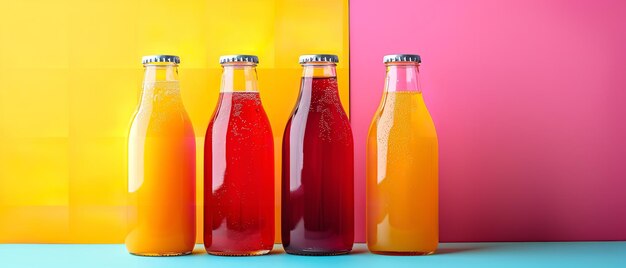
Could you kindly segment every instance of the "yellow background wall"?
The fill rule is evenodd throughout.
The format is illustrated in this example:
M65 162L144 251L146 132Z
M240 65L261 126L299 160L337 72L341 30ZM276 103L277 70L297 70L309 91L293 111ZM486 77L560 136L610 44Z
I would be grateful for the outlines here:
M309 53L334 53L340 56L338 72L342 102L348 109L348 0L248 0L176 1L130 0L91 1L69 0L16 1L0 0L0 242L121 243L126 235L126 182L127 156L126 141L132 115L138 103L142 74L141 56L151 54L175 54L181 57L180 74L182 95L196 132L198 153L197 200L202 203L202 153L204 134L218 98L220 71L218 57L224 54L245 53L258 55L260 59L259 74L262 100L270 118L274 133L276 150L276 193L279 195L281 138L285 124L297 98L300 76L299 55ZM198 205L198 242L202 233L202 207Z

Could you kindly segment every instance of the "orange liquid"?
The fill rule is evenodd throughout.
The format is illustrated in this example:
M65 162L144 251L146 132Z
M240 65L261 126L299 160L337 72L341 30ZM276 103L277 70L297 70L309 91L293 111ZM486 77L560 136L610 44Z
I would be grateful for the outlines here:
M145 86L143 99L132 125L129 138L129 193L130 197L129 226L130 230L126 240L126 245L129 252L137 255L162 256L181 255L191 253L195 243L195 139L191 124L180 99L178 82L158 82Z
M375 253L398 255L421 255L433 253L438 246L438 152L437 137L434 125L423 100L421 92L387 92L370 128L367 146L367 238L368 248Z

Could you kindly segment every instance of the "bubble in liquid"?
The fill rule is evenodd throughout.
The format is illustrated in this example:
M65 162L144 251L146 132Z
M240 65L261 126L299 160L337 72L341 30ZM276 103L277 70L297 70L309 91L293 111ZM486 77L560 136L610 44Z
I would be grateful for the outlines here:
M318 138L323 141L330 142L337 142L339 145L342 142L348 142L348 136L351 131L343 108L340 101L337 89L336 78L313 78L311 92L311 100L309 112L309 118L316 118L318 121L317 125L318 131Z

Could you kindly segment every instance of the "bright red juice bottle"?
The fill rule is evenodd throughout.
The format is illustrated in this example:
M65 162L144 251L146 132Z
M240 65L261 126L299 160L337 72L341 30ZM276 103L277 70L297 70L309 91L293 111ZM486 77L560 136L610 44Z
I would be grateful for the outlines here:
M287 253L305 255L336 255L351 252L354 238L353 139L350 124L339 98L335 67L338 60L336 55L306 55L300 57L300 62L303 66L303 74L298 102L286 126L283 141L282 191L282 243Z
M272 249L274 242L274 166L273 137L269 121L263 108L257 87L256 67L258 60L257 56L242 55L221 56L220 61L223 67L222 81L219 102L208 128L205 139L204 234L204 245L209 254L238 256L267 254Z

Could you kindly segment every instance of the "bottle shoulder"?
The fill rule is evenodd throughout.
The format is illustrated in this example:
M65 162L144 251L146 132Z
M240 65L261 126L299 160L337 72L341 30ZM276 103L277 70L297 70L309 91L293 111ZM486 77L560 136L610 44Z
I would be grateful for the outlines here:
M156 111L153 109L143 109L139 108L135 114L131 124L131 134L136 133L172 133L173 136L176 132L182 135L193 135L193 127L189 116L185 110L183 109L176 111L171 110L166 112L162 111Z
M402 99L395 98L394 96L387 96L375 113L371 122L369 130L370 136L379 132L388 132L404 133L402 135L415 135L427 137L428 136L436 137L435 125L429 112L420 96Z
M351 126L346 114L336 114L332 115L321 113L296 113L289 119L284 132L284 139L299 140L311 142L315 144L333 144L333 146L353 146L353 135Z
M234 104L230 104L226 105L219 105L208 125L207 130L205 135L207 139L215 137L231 137L236 136L240 138L247 137L261 137L265 136L269 137L273 137L273 134L270 122L268 117L262 106L249 105L245 107Z

